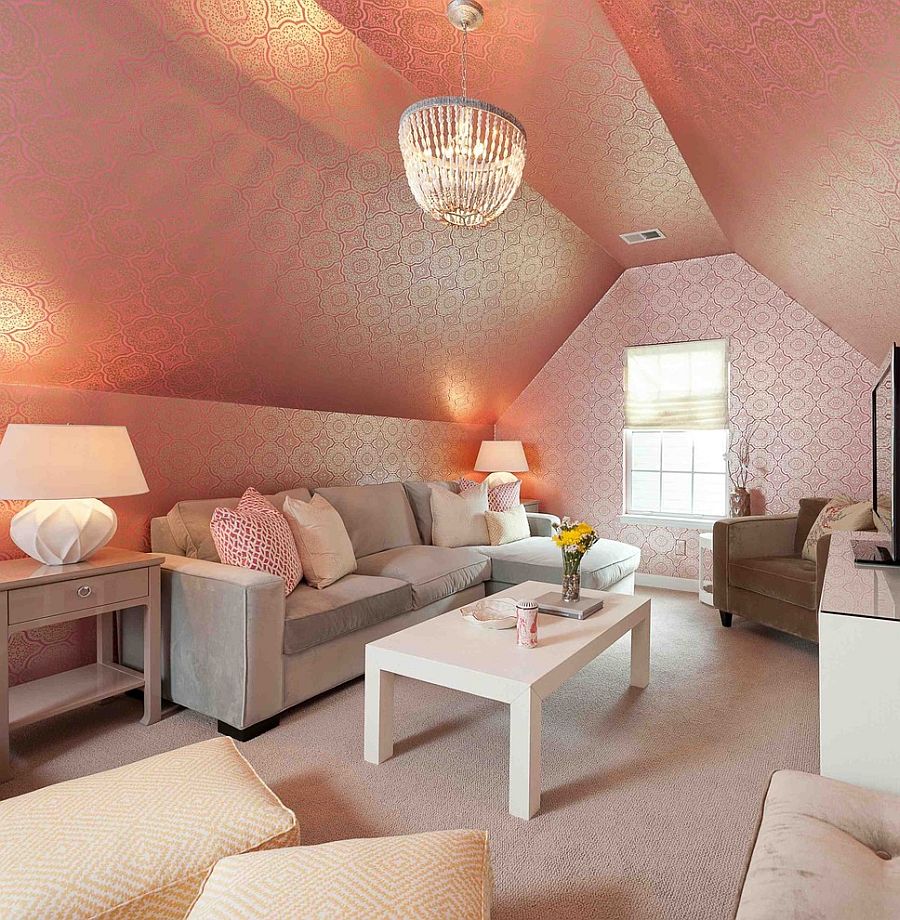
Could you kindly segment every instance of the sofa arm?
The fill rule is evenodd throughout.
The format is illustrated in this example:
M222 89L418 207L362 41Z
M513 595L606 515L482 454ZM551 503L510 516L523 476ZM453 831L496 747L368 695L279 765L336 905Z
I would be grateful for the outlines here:
M764 515L725 519L714 522L713 530L713 604L721 611L729 611L728 596L728 567L730 562L740 559L767 556L789 556L794 554L794 542L797 524L797 514L789 515Z
M178 704L242 729L279 713L283 706L283 671L282 662L285 609L284 586L281 577L223 564L168 554L162 566L162 609L165 653L164 694ZM123 617L123 661L133 656L140 637L134 635L136 625Z
M529 512L527 515L529 526L531 536L535 536L548 537L552 535L552 524L561 522L558 516L552 514L533 512Z

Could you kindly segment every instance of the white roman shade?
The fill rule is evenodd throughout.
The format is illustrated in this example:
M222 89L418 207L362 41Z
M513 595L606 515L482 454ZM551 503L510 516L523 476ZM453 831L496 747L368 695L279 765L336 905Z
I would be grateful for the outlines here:
M629 429L656 429L701 430L724 429L728 427L728 356L727 339L629 347L625 350L625 427Z

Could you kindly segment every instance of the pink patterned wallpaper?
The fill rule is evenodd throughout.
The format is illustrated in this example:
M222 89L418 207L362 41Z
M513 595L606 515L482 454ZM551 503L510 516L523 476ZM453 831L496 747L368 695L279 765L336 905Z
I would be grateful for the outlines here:
M599 0L666 122L699 187L734 250L877 364L900 335L900 234L898 130L900 103L900 3L888 0Z
M469 37L469 91L516 114L528 130L527 181L625 267L732 251L643 83L596 0L490 0L483 27ZM433 0L319 0L321 5L424 94L440 96L459 91L460 36L451 29L445 16L446 3ZM618 237L621 232L663 227L668 239L652 245L629 246Z
M424 217L409 193L397 144L398 115L421 93L312 0L275 3L246 0L8 0L0 5L0 381L442 420L493 422L617 277L622 267L557 209L526 185L503 217L484 231L451 230Z
M865 498L869 485L869 424L868 395L876 370L872 364L738 256L728 255L627 270L496 424L497 438L520 438L526 443L532 470L526 477L526 491L540 497L548 511L575 515L598 525L603 534L642 547L644 572L679 577L697 577L698 531L658 526L624 525L618 519L622 509L623 350L625 346L717 337L729 338L731 362L731 415L736 424L757 420L752 483L755 513L795 510L800 497L842 491ZM687 540L687 557L674 556L675 539Z
M115 545L148 550L150 517L164 514L180 499L234 496L251 484L265 493L300 485L354 484L392 480L454 477L471 470L481 440L493 437L493 426L389 418L64 389L0 384L0 436L9 422L127 425L151 491L145 495L108 500L120 518ZM10 639L10 666L12 683L38 677L93 660L91 623L59 627L32 633L17 633ZM9 540L8 519L25 503L0 501L0 559L22 554Z

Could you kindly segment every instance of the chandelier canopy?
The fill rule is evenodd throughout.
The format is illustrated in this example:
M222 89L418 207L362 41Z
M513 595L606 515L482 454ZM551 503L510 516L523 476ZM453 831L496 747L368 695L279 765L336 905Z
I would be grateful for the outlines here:
M515 117L495 106L466 97L466 44L468 32L477 28L483 20L483 10L474 0L452 0L448 7L449 20L463 32L462 96L429 98L413 104L400 116L399 141L410 189L418 205L435 219L455 226L482 227L496 219L509 205L521 182L526 156L526 131Z

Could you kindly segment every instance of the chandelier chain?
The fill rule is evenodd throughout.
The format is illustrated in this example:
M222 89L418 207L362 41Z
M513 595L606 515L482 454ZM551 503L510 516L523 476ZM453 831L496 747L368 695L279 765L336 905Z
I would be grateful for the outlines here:
M463 37L462 60L461 68L462 78L462 97L467 99L467 54L468 32L468 26L464 23L463 30Z

